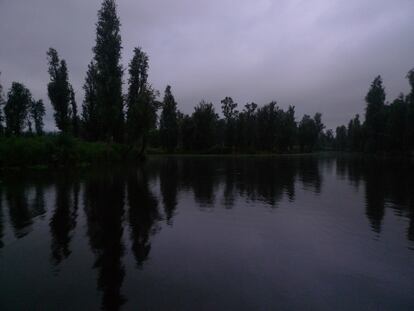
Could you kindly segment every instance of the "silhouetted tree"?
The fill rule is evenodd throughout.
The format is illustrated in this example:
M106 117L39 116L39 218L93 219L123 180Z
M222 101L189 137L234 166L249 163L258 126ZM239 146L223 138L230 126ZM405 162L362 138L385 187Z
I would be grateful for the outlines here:
M164 98L162 105L162 111L160 119L160 127L161 143L163 148L170 152L174 151L177 146L178 138L178 130L177 109L177 105L171 91L171 86L168 85L166 88Z
M155 99L157 94L147 82L148 74L148 55L139 48L134 48L134 55L129 65L128 96L127 97L127 125L128 141L131 143L141 143L141 149L140 154L142 155L145 151L147 144L149 132L154 128L155 128L157 117L156 113L158 108L158 104Z
M348 143L347 144L349 149L353 151L362 151L364 142L363 141L363 128L359 119L359 115L357 114L354 119L350 120L348 126L346 138L348 139Z
M0 80L0 136L3 135L4 131L4 124L3 107L5 103L3 92L3 87ZM1 71L0 73L0 78L1 76Z
M84 91L84 99L82 107L82 114L83 134L84 138L88 139L93 141L99 139L100 122L98 109L99 107L98 103L97 84L97 69L95 63L91 62L88 66L87 77L86 75L85 83L83 87Z
M343 125L336 128L336 149L341 151L345 151L347 147L348 142L347 137L347 130L345 126Z
M407 97L406 100L408 106L407 127L407 131L408 147L411 151L414 150L414 68L408 72L407 77L408 80L411 87L411 91Z
M233 149L235 147L236 139L236 123L238 115L238 111L236 110L237 106L237 102L236 104L231 97L226 97L221 101L222 107L222 111L224 116L225 122L225 145L228 147Z
M45 114L45 108L42 100L37 100L39 101L32 101L30 109L30 114L34 124L35 130L37 135L42 135L43 133L43 128L44 124L43 122L43 118Z
M384 88L382 84L382 80L381 76L377 76L372 83L369 91L365 98L367 105L366 109L365 122L367 130L367 146L368 150L373 151L379 151L383 150L384 137L385 121L385 98L386 96Z
M114 0L104 0L98 14L98 21L96 25L96 44L93 50L96 69L96 92L100 125L99 130L100 139L107 141L115 141L120 142L123 138L123 124L124 120L122 90L122 79L123 69L120 63L122 46L121 46L120 23L116 10L116 4Z
M65 60L60 60L57 51L51 47L47 53L49 66L48 70L50 77L50 81L48 84L48 95L54 110L54 116L57 128L63 133L69 133L71 124L70 119L70 108L71 86L68 80L68 72Z
M298 137L301 151L312 151L318 142L319 136L322 131L324 127L322 122L320 113L316 113L313 119L308 115L304 115L304 116L299 124L298 129Z
M78 137L79 135L79 129L80 119L78 115L78 112L77 105L75 97L75 93L72 87L70 89L70 105L71 111L70 109L71 115L70 113L71 125L71 129L73 136Z
M20 135L26 127L28 113L31 105L32 100L30 91L21 83L13 82L11 87L8 93L8 97L7 102L4 108L6 123L7 133L14 135Z
M201 151L206 151L214 146L215 127L218 119L218 115L215 112L213 104L202 101L195 107L192 115L192 119L194 130L192 146L194 150Z

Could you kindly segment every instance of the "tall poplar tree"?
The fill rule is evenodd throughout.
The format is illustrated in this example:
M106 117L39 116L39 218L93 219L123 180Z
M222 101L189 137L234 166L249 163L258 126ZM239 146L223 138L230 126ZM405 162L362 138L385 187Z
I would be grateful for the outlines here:
M164 98L162 105L162 111L160 119L160 128L161 144L166 150L170 152L174 151L177 146L178 138L178 125L177 108L177 104L171 91L171 86L168 85L166 88Z
M98 113L100 122L99 131L99 138L108 141L115 141L120 142L123 138L123 124L124 120L123 109L122 86L122 79L123 69L120 63L121 57L121 48L120 21L117 15L115 0L104 0L98 14L98 19L96 31L96 44L93 49L96 68L96 85L98 109Z
M42 100L37 100L39 101L32 101L32 103L30 109L30 115L32 120L33 120L35 131L37 135L42 135L43 133L43 128L44 124L43 122L43 118L45 114L45 108Z
M83 137L88 140L94 141L99 139L99 126L100 126L98 109L97 86L97 71L95 63L91 62L88 67L88 71L85 79L85 83L83 87L84 93L84 98L82 107L82 111Z
M145 151L150 130L155 128L157 117L156 113L159 105L155 99L157 94L147 82L148 76L148 55L139 48L134 48L134 55L129 65L129 73L127 103L127 134L129 142L135 144L140 144L141 148L141 156Z
M50 77L50 81L48 84L48 95L54 110L54 116L57 128L63 133L68 133L71 127L70 114L70 108L71 86L68 80L68 72L65 60L60 60L57 51L51 47L47 53L49 66L48 70Z
M4 120L3 111L3 107L5 103L3 95L3 88L0 80L0 136L3 135L4 131L4 126L3 124ZM1 71L0 73L0 78L1 76Z
M382 80L381 76L377 76L372 83L368 93L365 98L367 104L365 118L365 124L367 129L368 141L368 149L371 151L378 151L383 149L384 139L385 117L385 99L386 97L385 90L382 84Z

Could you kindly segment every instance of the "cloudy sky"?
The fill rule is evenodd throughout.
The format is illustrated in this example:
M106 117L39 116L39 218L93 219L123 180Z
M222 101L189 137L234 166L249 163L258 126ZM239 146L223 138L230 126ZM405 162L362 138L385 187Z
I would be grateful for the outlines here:
M404 75L414 66L414 0L118 0L118 13L122 22L123 65L128 65L134 46L140 46L150 55L150 82L162 92L167 84L171 84L180 109L184 112L191 113L195 104L204 99L213 102L219 110L220 100L226 96L231 96L241 105L253 101L261 105L276 99L281 107L296 106L298 119L305 113L312 114L319 110L329 128L346 122L356 113L364 113L364 97L373 78L380 73L383 77L389 101L409 89ZM46 50L52 45L68 63L71 81L75 88L79 105L83 98L82 87L87 66L92 57L95 34L95 24L101 0L0 0L0 60L1 82L7 90L13 81L23 82L32 92L35 98L44 98L48 107L46 124L48 129L53 129L53 118L46 90L48 80L46 58Z

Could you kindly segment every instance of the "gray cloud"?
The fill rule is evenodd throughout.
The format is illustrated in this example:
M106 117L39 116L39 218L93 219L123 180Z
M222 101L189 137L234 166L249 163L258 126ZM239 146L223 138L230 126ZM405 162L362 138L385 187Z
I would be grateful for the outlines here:
M410 0L341 0L202 0L198 1L186 0L118 0L118 9L122 24L123 60L125 69L135 46L140 46L150 55L150 81L162 92L167 84L171 84L180 109L188 114L202 98L214 102L219 110L219 100L226 96L231 96L242 105L253 100L260 105L276 99L281 107L295 105L299 117L305 113L323 112L325 122L330 128L346 122L356 113L363 113L365 105L363 99L371 81L378 73L383 75L389 100L409 90L404 75L414 64L414 38L412 34L414 15L414 2ZM43 98L48 103L47 128L53 128L53 118L46 92L48 79L45 52L52 45L68 63L71 81L77 92L78 104L82 101L82 86L87 66L92 56L95 25L101 0L0 0L0 67L2 83L7 90L12 81L21 81L29 87L36 98Z

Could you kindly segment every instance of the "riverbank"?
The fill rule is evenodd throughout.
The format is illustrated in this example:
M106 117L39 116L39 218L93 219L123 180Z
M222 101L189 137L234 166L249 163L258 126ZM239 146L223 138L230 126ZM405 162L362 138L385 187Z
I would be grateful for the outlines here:
M27 167L48 167L78 165L86 165L95 163L116 162L120 162L129 159L138 158L138 152L127 145L97 142L88 142L68 136L54 135L47 135L43 136L11 137L4 137L0 138L0 168Z

